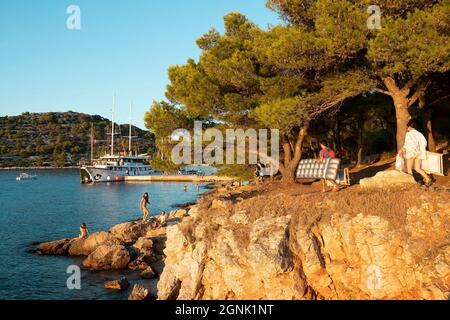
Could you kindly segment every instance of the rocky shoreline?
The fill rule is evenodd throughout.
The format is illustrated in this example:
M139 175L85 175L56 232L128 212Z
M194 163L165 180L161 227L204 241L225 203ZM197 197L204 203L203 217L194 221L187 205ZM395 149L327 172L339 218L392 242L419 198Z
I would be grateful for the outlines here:
M170 220L165 228L152 229L150 222L133 221L115 226L108 231L94 234L85 240L67 239L40 244L36 252L40 254L75 255L86 256L82 266L94 270L128 269L139 272L142 279L150 278L154 285L153 291L140 284L134 284L129 300L151 299L166 300L260 300L305 299L310 300L333 299L355 300L376 299L416 299L447 300L450 295L450 248L448 240L450 227L450 193L438 189L425 191L413 183L398 185L393 184L391 175L399 175L393 171L366 180L361 186L357 185L337 193L321 194L320 187L295 185L287 186L276 182L257 186L234 187L222 186L202 195L194 205L170 213ZM130 285L126 279L119 279L104 285L115 290L124 290Z
M145 222L141 220L126 222L113 226L110 230L97 232L84 239L76 238L71 238L39 243L34 251L36 254L43 255L73 256L84 257L82 267L94 271L130 270L139 274L141 279L152 281L156 281L163 271L165 258L164 252L166 239L166 228L179 222L190 212L190 207L176 210L169 213L169 218L166 226L154 228L154 217ZM151 288L156 288L156 282L145 287L140 284L134 284L129 297L130 300L137 300L156 299L157 292ZM129 280L126 277L104 283L106 289L123 291L129 288Z
M165 267L158 283L158 299L201 300L323 300L377 300L406 299L447 300L450 296L450 193L436 190L425 191L415 184L394 185L390 176L396 172L367 179L364 189L358 185L337 193L322 194L319 188L298 185L286 186L276 183L258 188L239 188L218 191L202 197L194 211L178 225L168 227L165 254Z

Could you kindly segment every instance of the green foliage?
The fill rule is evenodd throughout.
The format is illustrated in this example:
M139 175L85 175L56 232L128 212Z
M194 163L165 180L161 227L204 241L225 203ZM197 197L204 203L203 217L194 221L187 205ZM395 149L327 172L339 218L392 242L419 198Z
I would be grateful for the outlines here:
M144 118L145 126L159 138L169 138L176 129L183 128L187 129L192 126L192 122L184 111L166 102L160 102L154 101L152 106L150 110L146 113Z
M397 76L404 80L420 78L435 72L445 72L450 69L450 1L442 1L442 3L426 10L417 10L409 14L406 18L400 19L389 17L383 20L383 27L369 43L369 48L368 57L375 67L379 68L382 74L390 76Z
M169 160L162 160L159 158L154 157L150 162L151 165L154 169L163 171L170 174L175 174L181 167L180 165L176 165L176 164Z
M12 159L7 161L2 161L1 166L29 166L54 165L58 166L71 165L77 165L78 161L90 159L90 131L92 125L96 142L95 148L97 156L102 154L98 151L107 150L109 137L107 134L110 130L110 121L99 116L94 116L71 112L63 113L24 113L20 116L0 117L0 141L2 156ZM154 139L151 134L133 126L133 134L138 136L133 142L133 150L138 149L144 152L154 145ZM124 140L128 149L128 127L122 132L123 138L117 137L117 146L121 145Z
M65 154L64 152L59 152L61 153L56 153L54 159L54 166L57 167L64 167L66 165Z
M248 180L252 180L254 177L255 168L254 166L244 165L225 165L220 167L218 171L217 170L216 175L220 176L235 177L239 178L242 181Z
M342 141L362 141L359 124L367 125L368 133L364 136L369 149L375 149L374 143L381 142L389 149L392 145L385 140L393 135L394 116L389 110L393 104L381 101L371 102L371 96L376 88L385 84L384 77L388 77L401 88L408 81L426 78L433 74L447 72L450 68L450 0L382 0L375 2L368 0L267 0L267 6L278 13L287 23L264 30L254 24L241 14L232 12L224 17L225 32L221 34L213 29L198 39L197 44L201 50L200 58L196 61L189 59L186 64L169 67L169 83L167 87L166 96L170 103L156 101L146 116L146 125L156 134L159 151L166 159L172 145L165 140L177 127L191 129L193 120L204 120L219 127L246 128L250 127L279 129L283 135L283 151L291 149L293 154L298 148L293 147L301 133L309 124L320 136L329 136L337 131L330 119L323 119L344 106L357 104L340 114L349 118L341 121L347 132ZM382 19L382 30L370 30L367 26L367 7L376 4L381 7ZM245 171L243 167L223 167L220 172ZM298 155L292 154L282 159L299 159ZM378 130L375 123L389 126ZM414 95L412 84L406 95ZM358 130L357 138L352 136L352 129ZM321 125L326 127L322 130L316 130ZM359 113L366 113L366 117L360 117ZM295 169L295 163L287 166Z

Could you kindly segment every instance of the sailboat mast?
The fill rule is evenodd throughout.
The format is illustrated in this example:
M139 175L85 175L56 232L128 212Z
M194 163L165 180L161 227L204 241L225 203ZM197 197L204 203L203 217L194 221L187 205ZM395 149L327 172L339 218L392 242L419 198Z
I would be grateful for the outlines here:
M93 164L94 156L94 132L93 125L91 122L91 165Z
M132 101L130 104L130 115L129 132L129 155L132 156Z
M112 123L111 140L111 156L115 155L114 154L114 137L115 133L114 122L115 104L115 94L113 97L112 118Z

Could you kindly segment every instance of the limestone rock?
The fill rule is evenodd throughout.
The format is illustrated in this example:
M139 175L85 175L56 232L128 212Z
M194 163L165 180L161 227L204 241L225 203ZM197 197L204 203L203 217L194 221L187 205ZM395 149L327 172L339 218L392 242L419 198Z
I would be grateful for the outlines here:
M148 267L148 268L141 272L140 276L144 279L152 279L157 277L156 273L155 273L151 267Z
M108 281L104 283L104 287L107 289L121 291L125 290L129 287L129 283L127 279L125 278L119 279L121 280Z
M170 212L169 217L172 218L180 219L184 218L187 214L187 210L185 209L181 209L177 210Z
M218 199L214 199L211 204L211 209L222 209L227 208L232 205L232 201L228 200Z
M154 237L152 238L153 244L153 250L154 254L158 255L162 255L164 254L164 250L166 247L166 242L167 238L164 236L160 237Z
M197 217L198 213L199 215L199 210L198 206L194 206L188 211L188 215L191 217L195 217L193 218Z
M99 247L92 253L83 261L83 266L90 269L95 270L112 270L125 269L130 261L130 254L124 246L120 245L103 245Z
M88 256L93 252L99 247L103 245L109 245L107 246L115 245L119 245L122 243L115 236L108 232L101 232L93 233L88 237L84 239L75 239L71 244L69 250L69 254L73 256Z
M292 257L287 240L288 228L291 216L286 216L277 218L269 217L259 218L254 224L250 236L250 243L247 250L247 259L257 275L262 279L266 279L286 272L291 265L292 261ZM271 237L265 237L268 233Z
M153 251L153 242L151 238L147 237L140 237L133 246L136 249L143 255L149 256L152 255Z
M70 246L76 239L64 239L60 240L48 242L47 242L39 244L37 250L36 248L36 253L40 255L64 255L68 254L68 253Z
M145 261L143 256L140 256L139 258L129 263L127 267L128 267L128 269L135 271L141 271L146 270L149 266L147 262Z
M247 225L249 223L248 218L248 216L246 211L240 211L231 216L231 221L232 221L237 224Z
M152 229L148 230L146 234L145 233L145 237L150 238L165 236L166 234L166 229L164 228L158 228L156 229Z
M151 267L153 271L159 275L162 274L165 266L165 264L164 260L160 259L159 260L155 262L150 264Z
M430 197L434 194L424 193L420 206L407 209L405 225L401 230L383 215L376 215L378 208L373 208L374 214L348 214L333 201L323 200L317 210L331 212L324 218L319 214L311 221L300 212L291 211L290 215L270 214L270 204L263 198L259 204L265 211L257 220L251 223L242 210L245 202L223 207L221 199L195 219L195 229L189 229L193 222L186 219L180 224L168 227L165 254L164 267L158 283L158 299L192 299L219 300L230 299L247 300L270 299L423 299L448 299L450 291L450 252L448 244L448 232L450 224L450 202L434 203ZM392 178L400 173L387 173ZM364 197L364 193L355 196Z
M394 170L387 171L382 171L378 173L373 177L360 180L360 184L361 188L365 189L378 188L399 187L403 187L417 184L413 177L408 174Z
M148 289L147 289L143 286L139 284L135 284L133 288L131 293L128 298L128 300L148 300L150 297L150 293Z
M111 234L113 235L124 243L129 244L136 242L140 238L145 236L148 231L152 230L152 222L149 220L145 222L140 220L138 221L134 221L121 224L117 225L110 229Z

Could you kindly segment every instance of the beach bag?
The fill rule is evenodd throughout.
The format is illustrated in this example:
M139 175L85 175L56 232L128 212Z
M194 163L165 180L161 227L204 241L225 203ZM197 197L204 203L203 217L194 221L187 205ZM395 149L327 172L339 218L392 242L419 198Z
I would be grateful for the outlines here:
M402 172L404 171L405 167L405 163L404 159L401 155L397 155L395 165L395 170Z
M336 157L336 153L332 150L330 148L329 153L329 157L333 159L337 158Z

